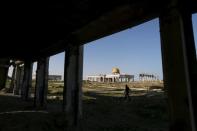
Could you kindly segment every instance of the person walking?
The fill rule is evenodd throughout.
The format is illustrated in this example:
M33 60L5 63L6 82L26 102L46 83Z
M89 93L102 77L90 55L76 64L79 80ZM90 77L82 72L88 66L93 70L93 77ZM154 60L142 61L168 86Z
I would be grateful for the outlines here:
M127 84L125 85L124 98L129 100L130 99L130 95L131 91Z

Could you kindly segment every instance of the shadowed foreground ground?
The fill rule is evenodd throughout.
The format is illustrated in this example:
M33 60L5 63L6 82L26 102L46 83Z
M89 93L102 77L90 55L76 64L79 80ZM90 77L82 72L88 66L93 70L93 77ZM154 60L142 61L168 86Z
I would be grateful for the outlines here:
M83 88L84 92L83 103L83 117L81 129L84 131L168 131L168 117L166 107L166 98L162 90L151 90L149 91L132 88L131 100L124 100L123 95L124 90L120 87L116 87L110 86L93 85L89 84L87 87L87 85ZM66 130L66 125L65 114L57 111L61 111L61 97L57 98L48 100L49 105L45 113L39 112L11 113L0 114L0 131L57 131L61 131ZM33 102L31 99L28 103L22 101L17 97L0 95L0 103L1 105L0 112L26 110L34 110L33 106ZM49 89L50 96L56 96L61 95L62 90L62 86L55 87Z

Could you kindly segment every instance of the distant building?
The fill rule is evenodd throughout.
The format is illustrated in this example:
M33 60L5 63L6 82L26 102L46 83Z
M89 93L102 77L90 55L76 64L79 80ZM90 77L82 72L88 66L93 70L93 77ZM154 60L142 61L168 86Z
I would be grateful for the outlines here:
M36 74L33 74L32 76L32 80L36 80Z
M159 76L158 76L151 74L146 73L142 73L140 74L139 75L139 80L142 81L159 81Z
M122 74L120 74L120 70L117 68L113 68L112 70L112 74L107 74L95 75L91 75L87 76L87 78L89 81L104 82L130 82L134 81L134 75Z
M62 76L60 75L49 75L48 78L48 80L55 81L61 81L62 80Z
M62 76L60 75L49 75L48 78L48 80L53 81L61 81L62 80ZM36 75L34 74L32 77L33 81L34 80L36 79Z

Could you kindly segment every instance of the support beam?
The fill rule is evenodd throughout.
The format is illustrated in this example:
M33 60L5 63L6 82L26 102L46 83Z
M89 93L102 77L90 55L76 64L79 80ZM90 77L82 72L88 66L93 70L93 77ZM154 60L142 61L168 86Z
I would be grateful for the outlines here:
M15 72L16 70L15 74L16 72L15 76L15 80L13 94L16 95L20 95L21 94L21 90L22 84L24 73L24 65L16 65L16 69Z
M7 77L8 73L9 65L10 60L6 59L0 59L0 90L4 88L5 88L6 84Z
M15 84L15 80L16 72L16 65L13 65L12 77L11 78L10 86L7 92L9 93L13 93L14 88Z
M39 108L44 108L46 107L47 99L48 82L48 75L49 61L49 57L45 58L42 58L38 60L37 67L36 79L35 92L34 106L38 107Z
M173 8L172 10L169 10L160 16L160 26L161 42L162 56L162 60L164 76L164 85L166 89L168 96L169 101L170 121L170 131L179 131L177 130L186 131L195 131L195 127L193 115L193 109L191 97L191 86L188 69L188 61L186 47L186 41L184 29L183 19L179 11L178 10Z
M32 77L33 63L30 61L25 61L24 70L24 76L22 85L21 94L21 98L24 100L28 100L29 94L29 88L33 87L32 86Z
M188 66L189 80L191 88L191 93L193 105L193 109L195 118L195 125L197 125L197 100L197 81L196 83L197 77L197 65L196 50L195 46L193 30L192 21L192 15L188 12L185 10L180 14L182 14L183 22L184 36L185 40L186 54L188 62Z
M83 65L83 46L72 46L67 49L65 55L65 63L64 82L63 103L63 111L65 111L67 115L68 125L73 126L75 126L74 127L78 125L82 115L82 83Z
M19 65L16 65L15 68L14 72L13 72L14 74L13 74L14 75L14 79L13 78L11 84L13 84L13 93L14 95L19 95L19 89L18 89L19 87L17 87L17 76L20 76L18 75L19 74ZM11 85L12 86L12 85Z

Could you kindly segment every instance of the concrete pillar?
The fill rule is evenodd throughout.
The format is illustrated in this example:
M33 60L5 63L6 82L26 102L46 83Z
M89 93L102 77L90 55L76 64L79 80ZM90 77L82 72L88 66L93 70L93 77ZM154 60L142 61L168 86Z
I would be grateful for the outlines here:
M24 73L24 65L20 64L18 64L16 65L15 74L14 86L13 93L15 95L20 95L21 94L21 90L22 84Z
M65 111L67 120L69 126L74 126L74 127L78 125L82 115L82 83L83 65L83 46L73 46L68 48L67 47L65 54L65 63L64 82L63 101L63 111Z
M0 59L0 90L4 88L5 88L6 84L7 77L8 73L9 65L10 60L6 59Z
M47 101L47 97L48 83L48 77L49 61L49 57L45 57L47 58L42 58L38 60L37 66L36 77L35 93L34 106L35 106L39 108L46 108Z
M21 98L24 100L28 100L29 94L29 88L33 87L32 86L32 77L33 63L30 61L25 61L24 70L24 74L22 86L21 93Z
M142 74L140 77L140 81L142 81Z
M169 101L170 121L170 130L173 131L179 131L177 130L186 131L194 131L195 129L195 124L193 116L193 110L191 96L191 84L189 76L188 60L187 56L186 43L187 42L184 33L185 35L184 28L183 19L178 10L174 9L170 10L171 11L166 12L160 16L160 27L161 43L162 55L162 59L164 78L164 85L166 89L168 96Z
M197 127L197 100L197 81L196 83L197 77L197 65L196 50L195 46L193 30L192 21L192 17L191 13L190 13L185 10L180 14L182 14L183 24L184 36L185 40L186 54L188 62L188 66L189 80L191 88L191 94L193 106L193 109L195 118L195 124Z
M16 65L13 65L12 77L11 78L10 86L7 92L9 93L13 93L14 85L15 87L15 83L16 69Z

